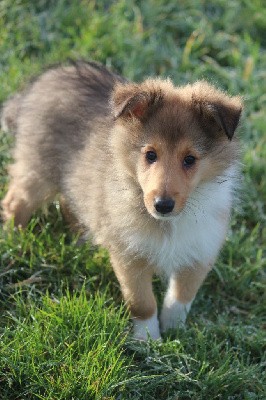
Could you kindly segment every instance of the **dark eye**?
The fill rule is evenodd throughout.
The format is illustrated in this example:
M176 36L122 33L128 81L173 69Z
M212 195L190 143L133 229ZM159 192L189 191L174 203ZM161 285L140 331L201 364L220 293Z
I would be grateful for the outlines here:
M153 163L157 160L157 156L156 152L152 151L147 151L146 154L146 159L149 163Z
M183 165L186 167L190 167L195 163L196 159L194 156L190 155L189 155L185 157L183 161Z

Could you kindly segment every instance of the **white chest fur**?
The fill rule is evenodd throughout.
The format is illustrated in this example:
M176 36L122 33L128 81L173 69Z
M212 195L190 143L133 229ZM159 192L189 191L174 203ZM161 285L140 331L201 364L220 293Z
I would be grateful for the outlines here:
M182 267L188 266L192 266L198 263L204 265L214 262L224 240L227 228L227 218L225 217L230 211L232 201L236 172L232 167L226 171L223 177L219 177L215 181L203 184L193 192L187 203L186 207L180 215L172 220L166 221L167 229L159 234L151 231L149 235L138 232L130 232L126 239L128 251L134 254L138 254L148 259L157 268L158 272L169 276L175 271Z

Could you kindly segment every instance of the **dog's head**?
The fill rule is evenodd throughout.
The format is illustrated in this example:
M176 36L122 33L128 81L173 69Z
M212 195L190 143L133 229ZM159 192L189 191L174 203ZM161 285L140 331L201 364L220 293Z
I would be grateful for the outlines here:
M182 87L174 87L170 80L150 79L140 84L119 84L115 87L112 99L112 106L115 123L112 140L113 144L116 148L116 155L120 158L124 168L134 178L141 188L146 209L155 219L168 219L177 215L184 207L191 193L203 182L211 181L220 175L236 161L238 150L238 146L234 136L240 117L242 109L242 103L240 97L230 97L204 81Z

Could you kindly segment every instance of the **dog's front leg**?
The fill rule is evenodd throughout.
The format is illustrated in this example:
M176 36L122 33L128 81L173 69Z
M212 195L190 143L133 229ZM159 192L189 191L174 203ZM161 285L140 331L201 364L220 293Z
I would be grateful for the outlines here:
M170 278L168 289L166 293L160 318L162 331L164 332L171 328L173 329L185 323L187 315L197 292L212 266L204 267L200 265L196 265L196 266L184 268Z
M159 324L157 316L157 306L152 287L152 279L153 273L152 268L148 265L146 265L144 260L139 260L133 259L132 261L124 260L121 258L111 256L111 261L122 290L123 296L132 316L134 329L133 334L134 338L140 340L146 340L150 337L153 339L159 339L160 337Z

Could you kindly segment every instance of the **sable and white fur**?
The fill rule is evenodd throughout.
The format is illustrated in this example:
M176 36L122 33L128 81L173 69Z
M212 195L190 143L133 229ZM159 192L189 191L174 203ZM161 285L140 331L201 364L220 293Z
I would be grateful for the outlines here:
M64 199L64 207L93 238L95 243L105 246L109 251L112 264L134 322L134 337L145 340L149 336L158 340L160 333L156 303L152 288L152 277L156 273L165 275L170 280L161 314L161 332L184 323L196 293L216 259L226 234L237 174L238 146L234 133L239 121L242 105L239 97L230 97L203 81L176 88L170 80L149 79L139 84L129 83L96 63L81 63L74 66L52 69L46 72L23 93L8 101L2 111L2 127L15 133L14 163L9 168L10 180L8 191L2 203L2 213L4 220L14 219L15 224L25 226L33 212L45 202L52 201L59 193ZM164 208L168 200L172 206L171 210ZM157 203L163 204L163 210Z

